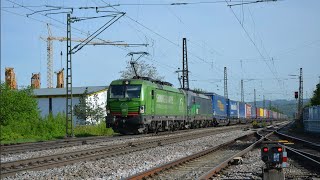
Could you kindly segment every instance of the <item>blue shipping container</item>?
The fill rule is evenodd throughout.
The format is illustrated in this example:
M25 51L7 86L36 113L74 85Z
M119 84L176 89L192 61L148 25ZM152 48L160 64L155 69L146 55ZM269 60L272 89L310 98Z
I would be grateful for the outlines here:
M228 111L227 113L229 118L239 118L239 108L238 103L239 102L235 101L228 99L227 108L228 106Z
M213 116L214 118L221 119L226 119L227 117L227 101L225 97L218 95L214 93L209 93L205 95L208 95L212 100Z
M239 102L239 117L241 118L245 118L246 116L246 104L242 102Z

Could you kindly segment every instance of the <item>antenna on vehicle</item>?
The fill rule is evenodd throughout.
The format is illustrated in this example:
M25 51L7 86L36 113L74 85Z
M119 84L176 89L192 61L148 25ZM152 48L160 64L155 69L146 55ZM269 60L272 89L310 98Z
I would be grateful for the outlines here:
M127 56L131 56L131 58L130 63L133 70L135 74L135 77L138 78L139 78L138 74L137 73L137 69L136 71L135 65L139 59L145 55L149 55L149 53L145 52L131 52L127 54ZM135 61L133 56L137 54L140 55Z

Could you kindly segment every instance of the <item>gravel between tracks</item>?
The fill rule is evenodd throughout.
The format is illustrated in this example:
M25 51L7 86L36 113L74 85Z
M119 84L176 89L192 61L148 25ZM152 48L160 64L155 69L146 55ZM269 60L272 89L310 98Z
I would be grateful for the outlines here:
M98 160L78 163L59 168L48 169L41 171L32 171L20 173L14 176L5 179L90 179L88 178L97 179L120 179L166 163L186 156L206 149L209 147L213 147L252 132L250 131L234 130L236 131L227 132L196 139L159 147L142 151L131 153L126 155ZM76 148L78 151L79 147Z
M159 138L159 136L157 136L139 137L140 136L135 137L133 136L132 138L114 139L110 139L110 141L95 144L81 145L70 147L61 148L46 150L36 151L26 152L18 154L15 154L1 155L1 162L4 162L13 161L31 158L38 157L46 156L49 155L66 153L76 151L88 149L92 149L104 146L115 145L125 143L133 142L143 140ZM167 137L174 136L174 134L169 134L162 137ZM193 132L188 132L191 133L196 133L195 131ZM202 130L196 130L197 132Z
M219 174L214 178L212 178L216 180L225 179L262 179L262 171L261 167L265 164L264 163L261 159L260 149L258 148L252 151L248 152L243 158L243 164L230 166L225 170ZM286 179L308 179L319 178L320 174L317 175L310 172L302 167L301 167L294 161L288 158L288 162L289 166L288 168L284 168L284 172L286 177Z

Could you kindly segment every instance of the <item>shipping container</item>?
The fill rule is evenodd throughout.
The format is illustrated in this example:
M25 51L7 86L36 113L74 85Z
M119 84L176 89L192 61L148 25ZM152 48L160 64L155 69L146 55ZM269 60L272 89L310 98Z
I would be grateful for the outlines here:
M257 118L257 114L256 107L252 106L251 109L251 117L252 119L256 119Z
M263 116L266 120L267 116L267 109L263 109Z
M252 112L251 110L252 108L250 104L246 104L246 119L251 119L251 113L252 115L251 111Z
M237 101L235 101L228 99L228 105L227 103L228 107L228 111L227 111L229 119L230 118L239 118L239 106Z
M239 106L239 118L241 123L246 123L246 104L243 102L238 102Z
M227 104L228 110L227 112L228 116L230 125L231 124L235 124L239 122L239 103L236 101L235 101L228 99Z
M259 114L260 112L259 116L260 118L264 118L264 109L263 108L259 108Z
M267 114L266 117L267 119L271 119L272 115L271 114L271 110L266 110Z
M213 117L217 122L220 125L225 125L229 123L228 118L228 113L227 115L228 110L227 103L228 99L227 99L223 96L217 95L219 94L211 93L206 93L205 95L209 96L212 100Z
M246 115L246 104L244 102L240 102L238 103L239 105L239 118L241 119L245 119Z
M275 120L277 120L277 112L272 111L272 115L273 113L272 118Z

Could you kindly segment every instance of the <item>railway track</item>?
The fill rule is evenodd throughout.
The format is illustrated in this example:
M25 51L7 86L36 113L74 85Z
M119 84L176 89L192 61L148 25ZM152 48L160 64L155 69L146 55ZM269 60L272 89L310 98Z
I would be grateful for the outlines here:
M135 142L126 143L105 147L96 148L67 153L34 158L2 163L1 166L1 178L16 174L16 173L24 171L37 170L45 169L62 166L75 163L74 162L95 160L103 158L127 154L131 152L139 151L160 146L179 142L211 135L217 134L226 131L230 131L243 128L243 126L231 126L233 127L213 128L205 129L201 131L197 131L192 133L187 133L179 134L171 136L162 136L151 139L143 140L139 140Z
M54 149L70 147L88 144L96 144L104 142L112 141L117 140L121 140L137 138L141 137L162 136L170 134L180 134L194 130L195 129L186 129L188 130L184 130L172 132L165 131L167 132L160 132L157 134L144 134L129 136L131 135L117 135L109 137L104 136L102 137L91 137L71 138L58 140L41 142L23 143L19 144L5 145L1 145L0 148L0 152L1 156L12 154L16 154L21 153L37 151ZM248 125L243 125L240 127L248 127Z
M210 148L206 150L189 156L166 164L146 171L132 176L127 178L128 180L147 179L208 179L218 172L223 168L229 165L229 163L241 161L241 156L246 153L252 149L258 144L262 142L265 136L256 134L260 137L257 138L253 135L256 133L253 133L252 134L244 136L234 140L230 141L218 146ZM268 131L263 130L258 134L266 134L267 137L273 133Z

